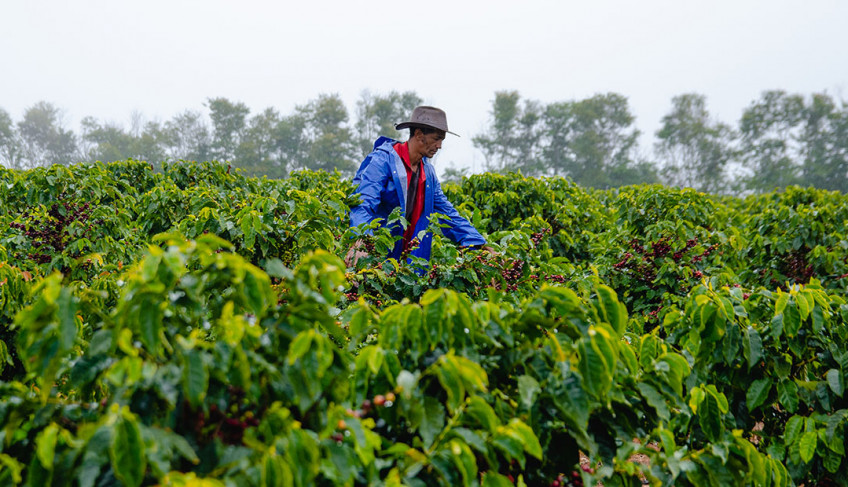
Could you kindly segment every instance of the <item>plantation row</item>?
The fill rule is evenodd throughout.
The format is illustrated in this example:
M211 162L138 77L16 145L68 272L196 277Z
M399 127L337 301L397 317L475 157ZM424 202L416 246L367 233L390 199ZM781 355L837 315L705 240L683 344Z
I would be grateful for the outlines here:
M327 173L302 172L284 180L246 178L217 163L179 163L154 173L146 163L130 162L0 172L0 229L0 483L38 485L596 485L739 485L846 484L845 444L848 313L844 292L848 283L848 200L843 194L799 188L741 199L719 198L687 190L642 185L607 191L586 190L559 178L537 179L486 174L444 188L449 198L490 241L496 255L458 247L436 235L431 262L384 260L392 239L385 233L347 226L351 184ZM341 260L359 238L371 254L348 269ZM638 453L649 463L630 461Z

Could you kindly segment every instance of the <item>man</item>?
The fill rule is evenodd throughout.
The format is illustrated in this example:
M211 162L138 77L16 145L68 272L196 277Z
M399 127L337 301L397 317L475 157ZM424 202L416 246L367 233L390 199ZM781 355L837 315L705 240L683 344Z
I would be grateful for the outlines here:
M414 109L410 120L396 125L396 129L410 129L409 141L402 143L381 135L375 143L373 151L364 159L353 180L360 198L360 205L351 208L351 225L355 226L380 219L383 226L387 225L386 220L392 211L399 206L409 225L405 230L399 225L392 225L391 234L400 239L387 257L398 259L405 252L428 260L431 254L432 234L427 232L420 242L416 242L416 236L428 227L430 214L437 213L447 216L442 222L449 225L443 229L443 234L461 246L484 246L487 240L464 218L459 214L443 193L430 160L440 149L447 133L455 134L448 130L445 111L429 106L419 106ZM352 265L365 253L352 249L346 259L347 266ZM492 251L491 247L485 246L485 250Z

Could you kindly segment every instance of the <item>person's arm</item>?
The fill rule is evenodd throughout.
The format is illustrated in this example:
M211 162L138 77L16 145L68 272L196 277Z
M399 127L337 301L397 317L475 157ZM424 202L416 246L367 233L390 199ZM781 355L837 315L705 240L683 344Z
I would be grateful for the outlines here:
M461 216L443 193L438 178L433 182L434 186L434 211L450 218L445 222L450 226L447 228L443 228L443 234L458 244L464 246L484 246L484 250L493 251L486 243L485 239L471 224L468 220Z

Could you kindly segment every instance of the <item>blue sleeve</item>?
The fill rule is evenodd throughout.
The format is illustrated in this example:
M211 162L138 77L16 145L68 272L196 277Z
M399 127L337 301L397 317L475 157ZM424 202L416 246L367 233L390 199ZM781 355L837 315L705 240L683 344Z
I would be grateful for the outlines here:
M388 178L391 174L382 158L372 153L364 160L353 181L358 186L354 193L359 195L360 204L351 208L351 227L369 223L378 217L377 210L380 203L380 196Z
M450 227L442 229L444 235L460 245L464 246L475 245L482 245L486 243L485 239L465 218L460 215L444 194L437 178L434 182L434 211L448 217L447 223Z

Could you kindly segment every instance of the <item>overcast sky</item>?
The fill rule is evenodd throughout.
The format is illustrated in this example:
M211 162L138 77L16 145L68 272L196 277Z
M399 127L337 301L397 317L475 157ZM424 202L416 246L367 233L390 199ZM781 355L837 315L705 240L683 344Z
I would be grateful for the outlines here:
M67 126L78 132L80 119L87 115L128 126L131 112L137 109L149 119L166 120L186 109L205 110L203 103L208 97L224 97L247 104L254 113L272 105L285 115L322 93L339 93L353 117L355 104L363 90L379 93L413 90L428 103L446 109L451 130L463 136L447 140L436 164L482 169L482 157L472 146L471 137L484 129L496 90L518 90L522 96L545 103L586 98L598 93L617 92L627 97L643 136L642 151L648 151L662 116L669 111L672 96L688 92L706 94L710 111L719 119L735 125L744 108L768 88L804 94L825 91L838 98L848 99L848 1L718 0L703 2L677 0L577 1L530 0L363 2L352 1L152 0L131 2L111 0L42 1L0 0L0 105L18 121L26 108L43 99L65 110Z

